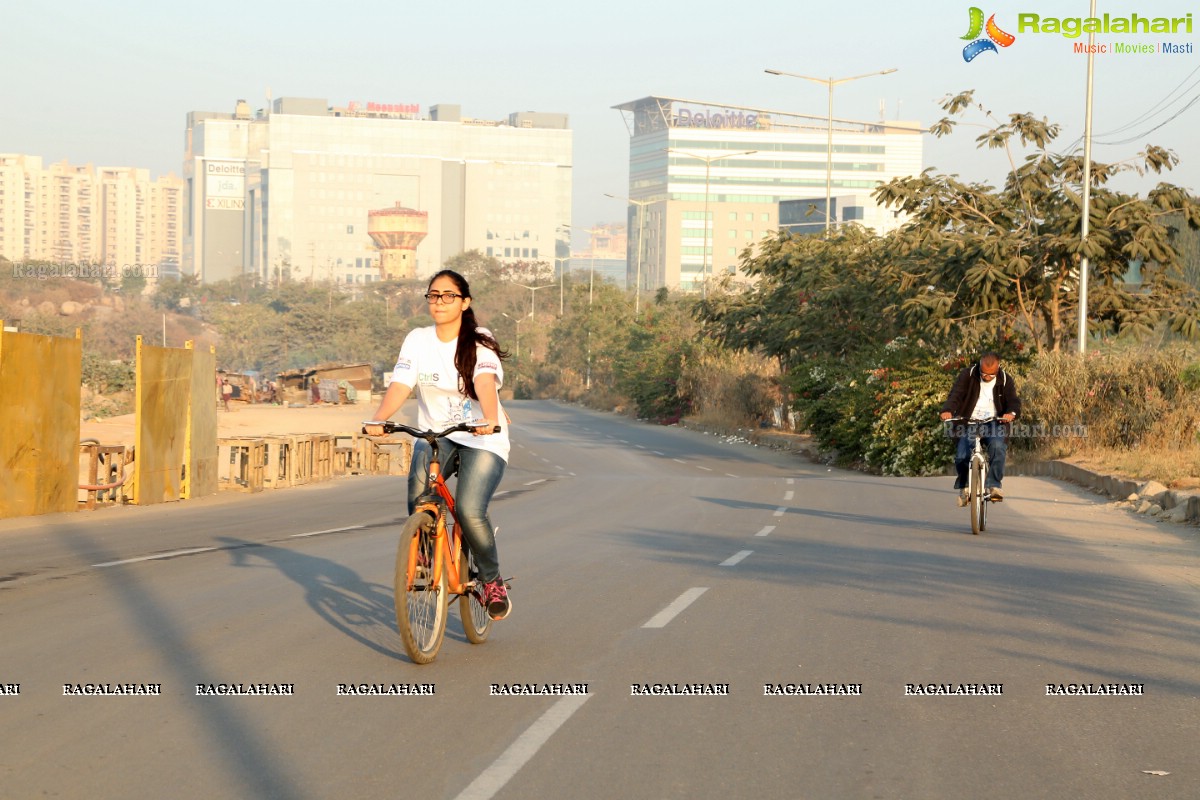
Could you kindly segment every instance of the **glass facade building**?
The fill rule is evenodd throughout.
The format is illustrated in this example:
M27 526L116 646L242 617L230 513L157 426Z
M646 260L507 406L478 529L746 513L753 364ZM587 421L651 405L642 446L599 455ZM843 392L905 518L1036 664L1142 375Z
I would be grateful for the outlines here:
M615 106L625 117L630 133L629 198L642 204L628 206L631 272L640 252L642 289L652 291L661 287L696 292L707 277L736 272L743 250L780 228L780 203L819 197L818 213L823 213L827 171L828 118L664 97L648 97ZM922 130L916 121L858 122L834 118L831 178L835 224L853 221L884 232L898 224L891 212L856 198L854 204L836 202L841 195L868 196L879 183L922 171ZM844 220L838 216L837 208L855 211Z
M566 232L571 220L572 138L565 114L517 113L500 122L463 118L457 106L433 106L425 117L413 106L352 105L333 109L322 99L279 98L267 112L251 113L243 102L232 115L194 112L188 118L185 175L189 203L184 248L184 271L208 282L250 273L270 282L285 277L350 284L368 283L380 279L379 254L367 232L369 212L399 206L428 213L428 230L415 252L416 276L429 276L452 256L474 249L505 261L547 261L567 249Z

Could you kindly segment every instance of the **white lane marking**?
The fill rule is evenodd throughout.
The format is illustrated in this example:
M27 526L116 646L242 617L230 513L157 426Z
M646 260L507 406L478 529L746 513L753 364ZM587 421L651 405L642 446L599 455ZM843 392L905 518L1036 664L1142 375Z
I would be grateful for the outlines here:
M782 517L786 513L787 509L786 507L778 507L772 516L778 517Z
M730 473L726 473L726 476L729 477L733 478L737 478L740 476Z
M663 628L676 616L684 610L704 593L708 587L695 587L686 591L659 613L643 624L642 628Z
M205 547L175 551L153 555L90 565L93 567L107 567L140 562L163 559L218 550L218 547Z
M789 490L784 494L784 499L788 501L792 500L794 497L794 491Z
M576 695L563 698L552 706L516 739L500 756L457 796L457 800L490 800L538 751L559 728L589 699L590 695Z
M697 468L701 470L708 471L714 471L710 468L706 467L697 465Z
M658 451L650 451L654 454L660 456L665 456L665 453Z
M785 482L789 485L794 485L794 479L792 478L787 478Z
M569 471L567 474L573 477L576 476L576 473L572 472Z
M501 491L494 492L493 497L497 497L510 493L510 491L508 490L501 490Z
M560 471L566 471L563 469L565 468L560 465L555 465L555 469L559 470Z
M730 557L719 565L723 567L733 566L739 563L754 552L750 550L743 550Z
M676 458L671 459L676 462L682 464L687 463L683 460Z
M625 444L629 444L628 440L618 439L618 443Z
M365 526L358 525L360 526L352 526L297 534L292 535L288 538L300 538L320 535L324 534L340 532L363 529Z
M764 526L759 532L754 535L757 537L764 537L768 535L775 530L776 526Z
M543 456L540 460L544 463L550 463L550 460L544 457Z
M530 486L540 484L546 482L546 479L538 479L528 482L524 483L525 486Z
M636 448L639 449L645 450L646 449L644 446L640 445L635 445Z

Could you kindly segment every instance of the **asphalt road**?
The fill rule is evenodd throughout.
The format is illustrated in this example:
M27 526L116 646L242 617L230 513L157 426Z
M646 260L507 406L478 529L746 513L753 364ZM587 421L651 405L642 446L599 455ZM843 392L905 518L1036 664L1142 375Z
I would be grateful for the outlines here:
M841 471L747 444L549 403L514 403L513 456L494 507L504 576L512 576L514 611L481 646L466 643L454 611L439 659L423 667L408 662L395 631L391 582L396 535L405 515L403 478L358 478L249 496L228 494L189 503L0 522L0 797L363 798L1197 798L1200 794L1200 538L1196 530L1136 518L1081 490L1045 479L1010 477L985 534L973 537L946 478L894 479ZM401 686L409 695L338 695L338 684ZM217 684L263 685L286 694L209 696ZM130 686L159 694L76 695L91 685ZM587 694L495 694L493 687L579 690Z

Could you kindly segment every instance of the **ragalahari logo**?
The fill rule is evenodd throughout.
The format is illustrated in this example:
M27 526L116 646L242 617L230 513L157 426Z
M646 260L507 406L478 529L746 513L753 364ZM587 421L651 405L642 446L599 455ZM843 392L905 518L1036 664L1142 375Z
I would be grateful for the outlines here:
M980 54L987 51L998 52L997 45L1001 47L1008 47L1015 41L1015 37L999 28L995 21L995 14L988 17L985 25L983 11L977 7L969 7L970 23L968 33L960 38L972 41L963 48L963 57L966 62L970 62ZM980 38L981 33L986 33L986 38Z

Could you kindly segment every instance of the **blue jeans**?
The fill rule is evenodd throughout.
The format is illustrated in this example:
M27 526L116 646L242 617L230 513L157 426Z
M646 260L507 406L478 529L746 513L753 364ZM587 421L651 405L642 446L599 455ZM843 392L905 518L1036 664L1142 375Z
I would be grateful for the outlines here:
M438 440L443 476L448 475L457 461L457 482L454 490L455 508L462 535L475 559L481 581L492 582L499 578L498 556L494 529L488 515L488 505L503 475L506 464L501 457L491 452L458 444L446 438ZM424 440L415 440L408 482L408 511L411 516L417 499L425 492L431 453L429 445Z
M1007 446L1008 428L998 420L982 425L969 424L966 429L966 434L958 438L955 460L955 465L957 474L954 489L968 488L968 469L973 452L976 435L980 438L986 451L989 464L988 472L985 478L985 489L1000 488L1003 480Z

